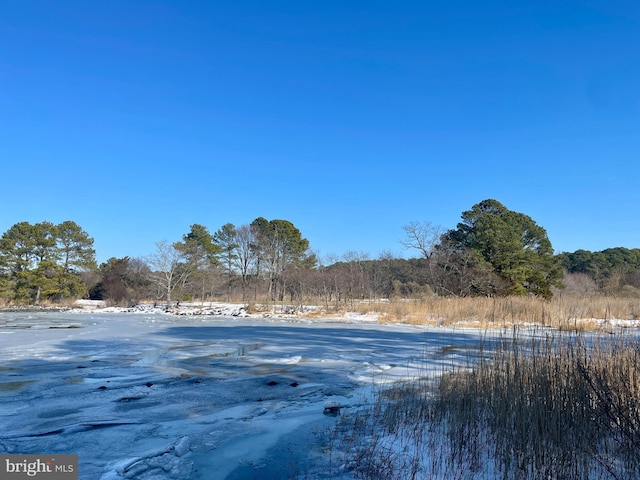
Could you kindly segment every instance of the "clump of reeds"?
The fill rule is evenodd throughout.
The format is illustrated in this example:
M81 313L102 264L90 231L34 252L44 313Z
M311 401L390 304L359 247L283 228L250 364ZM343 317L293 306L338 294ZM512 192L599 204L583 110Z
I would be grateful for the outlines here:
M546 479L587 480L640 478L640 342L634 337L610 336L606 338L561 334L535 339L512 338L504 341L492 357L438 377L400 384L377 393L372 406L353 415L346 415L342 425L344 438L349 438L345 463L355 478L374 479L473 479L498 478L523 480Z
M589 344L579 336L567 341L552 338L523 345L514 340L497 352L492 362L482 362L470 371L444 375L441 381L438 401L434 408L436 422L445 429L452 450L457 456L487 458L486 451L502 478L519 479L560 478L567 479L638 478L640 473L640 345L635 338L600 339ZM479 445L468 440L476 437L482 432L483 443Z

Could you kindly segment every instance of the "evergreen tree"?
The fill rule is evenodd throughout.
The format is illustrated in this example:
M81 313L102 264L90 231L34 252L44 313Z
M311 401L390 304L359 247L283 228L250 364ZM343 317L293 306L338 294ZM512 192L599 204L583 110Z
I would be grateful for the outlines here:
M86 293L86 288L78 274L83 270L95 268L95 253L92 247L94 241L74 222L68 221L56 226L50 222L42 222L33 225L27 222L16 223L0 237L0 268L3 274L2 289L7 299L11 301L39 303L42 298L58 299L67 298L78 298Z
M79 225L72 221L65 221L55 227L59 265L61 272L58 278L58 284L59 290L57 293L58 297L67 298L82 296L86 293L86 288L77 273L88 270L95 270L97 267L95 259L95 251L93 247L94 241Z
M214 270L218 265L217 255L221 252L221 248L214 242L214 238L205 226L198 224L194 224L190 226L190 231L182 237L182 242L175 242L174 247L180 256L176 271L183 287L187 287L187 280L191 286L197 285L197 289L203 302L207 294L207 288L212 285L215 272Z
M508 293L520 295L529 293L548 298L552 296L551 287L562 286L562 272L559 261L554 257L552 245L547 236L545 229L539 226L527 215L509 210L497 200L489 199L473 206L471 210L463 212L462 219L455 230L448 231L443 238L443 244L459 252L469 250L477 253L482 261L490 265L494 271L508 286Z
M230 296L234 273L233 266L238 258L237 249L239 246L237 238L237 231L235 227L232 223L227 223L214 233L213 238L213 242L217 245L220 252L218 255L221 263L224 267L227 278L228 295L226 300L230 301Z
M287 267L301 267L312 268L317 262L315 255L308 252L309 246L309 241L302 237L300 230L293 225L290 221L277 219L269 221L261 216L253 221L251 225L255 232L256 243L254 247L258 256L258 264L266 270L269 280L269 294L272 299L276 297L275 287L279 278Z

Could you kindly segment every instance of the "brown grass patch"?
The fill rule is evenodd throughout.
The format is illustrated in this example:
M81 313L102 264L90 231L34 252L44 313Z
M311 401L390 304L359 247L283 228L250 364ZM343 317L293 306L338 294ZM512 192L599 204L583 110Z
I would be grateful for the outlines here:
M609 328L606 322L613 319L624 320L636 320L640 318L640 299L594 295L558 296L549 301L534 297L512 297L490 298L486 297L464 298L447 298L435 296L416 300L392 300L387 302L363 303L354 305L354 310L363 313L378 312L382 322L399 322L420 325L448 325L490 328L508 327L526 324L558 328L563 330L586 331Z

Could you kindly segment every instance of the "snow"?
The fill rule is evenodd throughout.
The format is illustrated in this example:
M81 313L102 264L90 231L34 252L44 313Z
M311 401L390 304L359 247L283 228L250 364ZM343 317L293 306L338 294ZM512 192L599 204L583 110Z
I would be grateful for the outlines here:
M86 480L155 479L191 479L288 478L297 472L304 478L327 478L322 463L322 446L318 432L335 425L336 416L326 414L327 406L351 412L369 400L373 385L416 378L464 364L501 334L477 330L378 324L369 317L355 315L339 319L283 317L251 318L236 306L206 305L207 310L229 314L198 314L195 306L183 306L184 311L169 315L160 308L77 310L66 312L0 312L0 453L74 453L79 455L79 478Z

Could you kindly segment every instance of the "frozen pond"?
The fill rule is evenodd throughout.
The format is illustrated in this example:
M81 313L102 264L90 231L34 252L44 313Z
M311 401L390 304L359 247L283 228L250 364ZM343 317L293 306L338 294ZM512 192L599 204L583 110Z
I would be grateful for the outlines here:
M335 416L323 414L327 405L339 405L344 409L357 408L366 398L373 385L426 375L431 369L442 370L465 361L489 341L480 330L422 328L371 323L206 317L179 317L159 314L51 313L0 313L0 453L73 453L79 455L79 476L83 480L148 479L246 479L327 478L322 469L322 446L317 433L335 423Z

